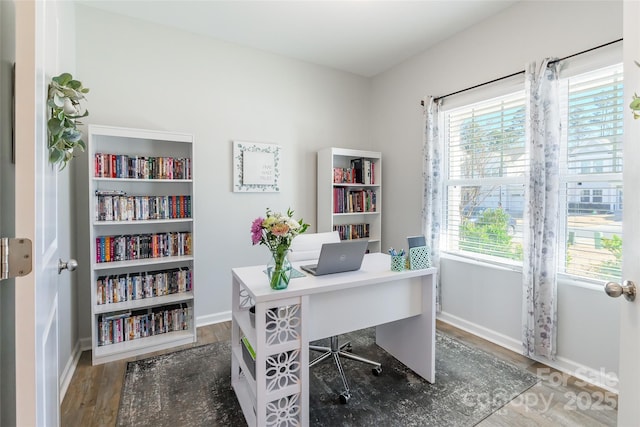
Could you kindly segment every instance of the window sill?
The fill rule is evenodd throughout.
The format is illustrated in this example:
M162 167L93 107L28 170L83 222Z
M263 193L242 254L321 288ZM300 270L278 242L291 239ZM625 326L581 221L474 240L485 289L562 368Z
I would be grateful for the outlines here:
M522 266L518 264L506 262L502 263L491 260L487 260L481 257L466 256L457 254L442 252L440 258L474 265L496 270L522 273ZM561 273L558 276L558 285L565 286L570 286L600 292L604 292L604 281L598 280L592 280L585 278L577 278Z
M441 252L441 259L446 259L481 266L497 270L508 271L522 272L522 267L520 263L506 261L504 262L499 262L492 259L486 259L481 256L471 256L451 253L445 252Z

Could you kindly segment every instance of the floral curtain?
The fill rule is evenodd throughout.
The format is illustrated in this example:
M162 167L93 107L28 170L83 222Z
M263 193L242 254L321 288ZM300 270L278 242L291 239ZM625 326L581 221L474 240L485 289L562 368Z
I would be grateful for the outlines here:
M442 201L442 186L441 163L443 150L438 126L440 102L433 97L427 97L424 101L425 133L423 147L423 178L424 186L422 215L423 233L426 237L427 243L431 250L431 256L432 266L439 268L440 264L439 238L440 234ZM440 275L437 275L436 308L439 313L441 308Z
M526 132L530 161L528 183L525 187L524 241L523 246L524 257L523 270L523 352L526 356L542 356L554 360L556 352L557 315L557 300L556 296L557 274L556 275L559 201L559 167L561 126L558 96L558 70L557 63L552 63L546 58L538 68L535 63L528 64L525 73L525 89L527 93L528 105Z

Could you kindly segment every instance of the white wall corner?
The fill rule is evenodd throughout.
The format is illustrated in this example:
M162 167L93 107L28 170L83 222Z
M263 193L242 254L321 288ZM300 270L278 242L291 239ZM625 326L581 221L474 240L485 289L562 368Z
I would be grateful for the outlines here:
M196 317L196 327L199 327L219 323L227 321L231 321L232 315L231 310L227 311Z

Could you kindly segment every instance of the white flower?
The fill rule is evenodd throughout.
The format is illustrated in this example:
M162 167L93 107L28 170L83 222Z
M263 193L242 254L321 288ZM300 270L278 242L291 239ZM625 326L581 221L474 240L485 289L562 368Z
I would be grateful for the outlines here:
M79 110L78 106L74 105L71 100L72 99L66 98L64 98L63 110L66 115L79 115Z

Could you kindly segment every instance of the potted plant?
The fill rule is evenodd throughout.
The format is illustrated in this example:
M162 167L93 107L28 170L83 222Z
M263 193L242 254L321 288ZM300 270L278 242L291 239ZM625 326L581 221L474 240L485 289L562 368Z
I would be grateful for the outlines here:
M293 219L293 211L289 208L285 214L277 213L267 209L265 218L259 217L254 220L251 227L251 237L253 245L260 244L267 246L270 251L272 256L271 260L267 266L267 273L271 288L275 290L284 289L288 286L292 268L286 256L292 241L296 236L305 232L309 225L301 219L297 221Z
M73 150L77 147L84 151L86 146L81 133L77 128L79 118L88 116L88 110L82 111L80 101L85 99L84 94L88 93L89 89L84 87L80 81L74 79L68 72L52 78L49 88L47 105L51 110L51 116L47 124L49 136L48 140L49 160L51 164L58 164L61 171L73 157Z

